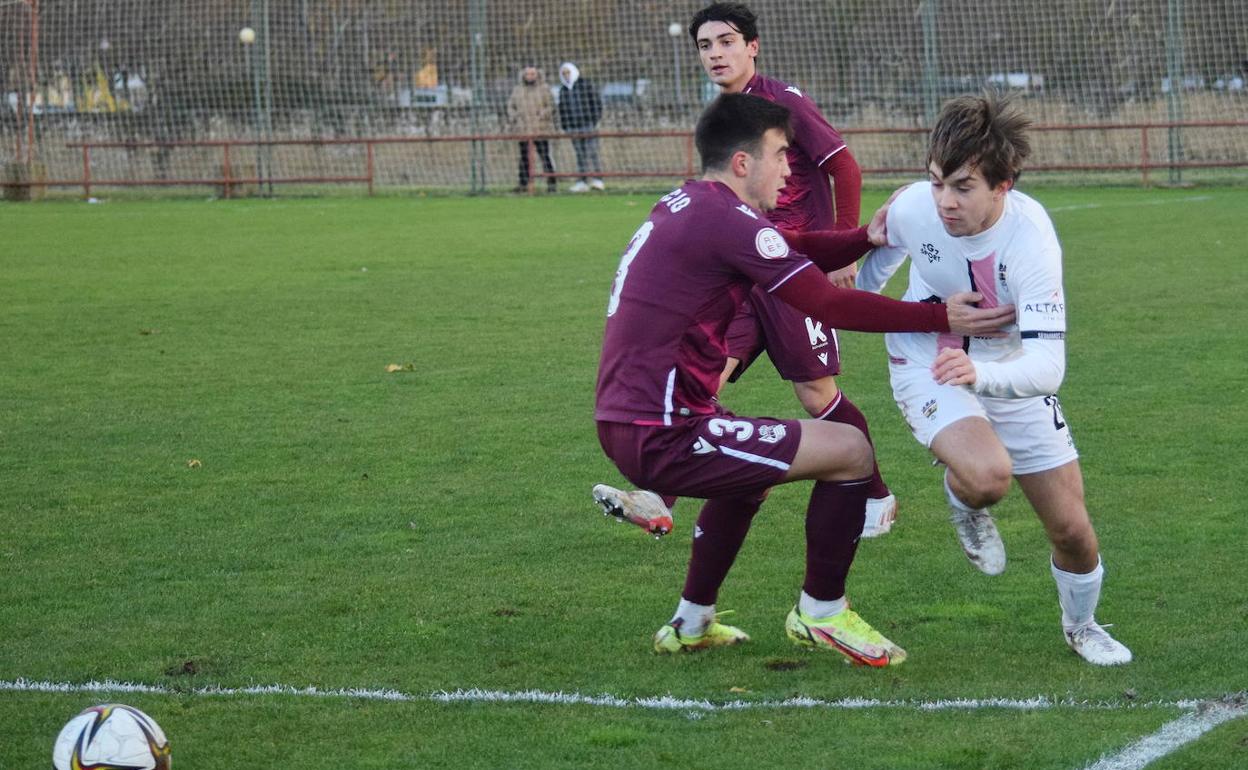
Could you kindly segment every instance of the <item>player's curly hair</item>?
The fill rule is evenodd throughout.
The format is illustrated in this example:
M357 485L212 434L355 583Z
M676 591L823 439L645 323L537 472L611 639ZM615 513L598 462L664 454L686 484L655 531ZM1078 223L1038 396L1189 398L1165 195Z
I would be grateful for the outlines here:
M690 36L696 44L698 29L707 22L718 21L724 22L741 34L746 44L758 38L757 17L745 4L717 2L698 11L693 17L688 28Z
M765 133L771 129L781 129L791 141L790 113L786 107L761 97L742 93L731 93L719 96L708 106L699 119L695 131L695 142L702 161L702 171L726 168L735 152L743 151L757 157Z
M936 164L944 177L964 166L976 167L980 170L990 187L995 187L1005 181L1016 182L1022 171L1023 163L1031 152L1027 131L1033 123L1013 103L1007 95L991 88L976 96L968 95L955 98L944 104L931 134L926 165Z

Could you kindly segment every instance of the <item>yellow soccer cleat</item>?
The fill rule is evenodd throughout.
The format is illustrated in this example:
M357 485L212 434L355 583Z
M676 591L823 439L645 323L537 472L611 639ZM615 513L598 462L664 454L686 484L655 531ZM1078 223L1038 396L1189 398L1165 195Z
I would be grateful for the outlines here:
M901 664L906 658L906 652L901 648L883 636L851 609L846 609L841 612L826 618L817 619L809 617L794 607L786 619L786 633L793 642L801 646L832 650L844 656L849 664L882 667Z
M750 640L749 636L741 629L717 622L719 615L728 613L717 613L716 618L706 628L702 634L695 636L681 634L683 619L677 618L660 628L653 638L653 646L655 654L673 654L691 652L714 647L735 645Z

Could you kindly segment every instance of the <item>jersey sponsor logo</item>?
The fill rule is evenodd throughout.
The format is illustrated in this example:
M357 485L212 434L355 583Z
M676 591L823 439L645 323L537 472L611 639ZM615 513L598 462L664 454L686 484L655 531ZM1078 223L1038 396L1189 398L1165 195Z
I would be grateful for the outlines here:
M1052 302L1035 302L1024 304L1024 312L1029 312L1043 314L1063 314L1065 309L1064 303Z
M1022 339L1062 340L1065 340L1065 333L1060 331L1023 331L1020 335Z
M805 322L810 344L814 348L818 348L826 345L828 341L828 336L823 330L821 322L815 320L810 317L806 317Z
M901 365L907 365L907 359L903 357L889 355L889 360L890 364Z
M699 526L695 524L693 536L695 540L696 539L702 537L705 531Z
M920 249L921 255L927 258L929 264L941 261L939 250L932 243L924 243Z
M817 358L819 359L822 364L826 366L828 363L828 354L825 352L817 354Z
M792 93L800 97L804 96L802 93L797 87L791 86L785 87L785 91Z
M780 259L788 256L789 252L788 244L780 233L773 228L768 227L759 230L756 235L755 245L759 254L766 259Z
M735 209L753 219L757 220L758 216L754 212L748 205L743 203Z
M787 433L786 427L781 424L777 425L768 425L760 426L758 430L758 437L761 442L770 444L774 444L778 443L784 439Z
M693 454L698 455L703 455L713 453L717 451L715 446L702 437L699 437L692 447Z

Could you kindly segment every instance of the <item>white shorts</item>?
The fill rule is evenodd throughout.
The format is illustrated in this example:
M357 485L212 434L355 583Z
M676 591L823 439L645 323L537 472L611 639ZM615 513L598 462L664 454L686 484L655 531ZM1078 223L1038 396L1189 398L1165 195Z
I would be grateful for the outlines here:
M934 380L928 366L902 365L890 363L890 377L895 399L916 439L929 449L938 433L950 424L967 417L980 417L987 420L1011 457L1014 475L1036 473L1062 466L1078 458L1072 435L1056 395L1014 399L993 398L977 395L969 387L942 385Z

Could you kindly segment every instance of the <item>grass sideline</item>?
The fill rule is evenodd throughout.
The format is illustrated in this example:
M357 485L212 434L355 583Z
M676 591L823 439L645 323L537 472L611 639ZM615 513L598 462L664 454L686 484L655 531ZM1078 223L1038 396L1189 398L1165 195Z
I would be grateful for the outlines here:
M1138 655L1128 668L1099 670L1080 664L1062 644L1043 535L1016 489L998 510L1012 564L1001 579L982 578L964 562L944 518L938 479L891 405L879 339L847 334L845 388L869 416L884 470L903 502L895 533L862 546L849 589L859 610L912 653L896 672L861 671L790 647L780 625L800 583L803 488L779 488L765 507L720 600L755 638L743 648L670 661L648 655L648 637L674 607L687 555L692 505L679 506L677 532L660 543L601 519L589 505L589 484L620 479L599 451L589 415L603 310L618 256L654 197L200 201L0 206L0 334L0 587L0 678L79 682L108 678L180 687L264 685L388 688L419 694L469 687L711 699L874 698L885 700L1052 696L1120 705L1103 711L907 711L669 714L558 706L313 701L276 697L125 696L162 722L180 766L300 764L309 767L427 766L693 766L792 762L861 767L1078 767L1173 719L1173 710L1131 708L1132 703L1211 698L1248 688L1248 591L1242 580L1241 450L1248 432L1241 231L1248 190L1042 189L1066 248L1070 366L1062 398L1079 446L1109 575L1100 615ZM44 767L58 727L97 695L0 692L0 768ZM723 396L739 413L797 414L792 392L761 366ZM1243 720L1162 761L1234 768L1245 760Z

